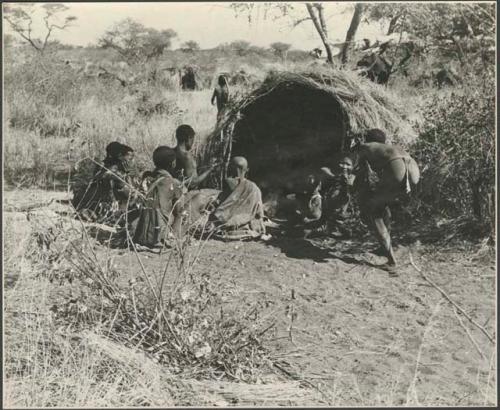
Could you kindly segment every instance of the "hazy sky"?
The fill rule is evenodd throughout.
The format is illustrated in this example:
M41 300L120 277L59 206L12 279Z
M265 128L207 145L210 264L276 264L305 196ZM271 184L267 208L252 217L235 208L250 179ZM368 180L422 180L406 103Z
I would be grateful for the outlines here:
M202 48L210 48L222 43L241 39L265 47L276 41L291 43L293 48L311 49L322 44L310 20L291 30L291 19L285 18L273 21L271 17L263 18L263 5L259 5L261 12L251 25L244 16L236 18L228 3L205 2L201 3L179 3L175 2L155 3L140 3L63 3L70 8L67 15L75 15L78 19L74 26L63 32L59 32L53 36L64 43L84 46L96 42L101 35L116 22L128 17L135 19L148 27L159 29L172 28L179 35L173 45L174 49L187 40L193 40L199 43ZM352 10L347 3L324 3L330 32L331 41L342 40L345 36L352 14ZM361 23L357 39L367 37L372 38L380 34L380 25ZM297 17L307 16L304 4L297 3ZM34 24L34 33L40 35L41 25ZM9 24L4 24L7 33ZM34 6L39 8L41 4Z

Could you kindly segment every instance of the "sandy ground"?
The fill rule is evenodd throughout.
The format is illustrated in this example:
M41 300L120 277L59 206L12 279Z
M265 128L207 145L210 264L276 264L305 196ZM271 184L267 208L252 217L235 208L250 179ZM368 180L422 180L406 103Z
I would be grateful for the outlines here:
M272 240L268 243L207 241L193 270L193 274L208 273L220 282L225 308L260 305L262 314L275 318L276 327L268 342L270 349L279 356L294 374L315 384L323 393L323 399L309 405L329 404L343 406L406 405L492 405L497 402L495 346L463 316L457 316L452 305L416 271L409 261L410 252L416 265L478 323L496 337L495 297L496 273L493 252L485 256L466 243L445 249L417 241L418 232L414 233L413 240L399 240L395 232L396 254L400 262L399 276L393 277L378 266L385 260L367 251L376 247L371 237L340 241L331 239L306 241L288 236ZM136 256L128 251L114 249L110 254L123 282L138 275L141 268ZM15 191L5 193L4 210L20 207L20 197L28 204L51 195L42 192L30 193ZM18 213L5 212L5 256L9 255L9 242L17 241L19 221L23 219ZM165 264L165 256L140 252L141 261L150 273L160 275ZM12 280L6 271L5 280L7 294ZM97 251L104 255L107 251L103 246L96 246ZM292 322L289 314L291 305L296 315Z

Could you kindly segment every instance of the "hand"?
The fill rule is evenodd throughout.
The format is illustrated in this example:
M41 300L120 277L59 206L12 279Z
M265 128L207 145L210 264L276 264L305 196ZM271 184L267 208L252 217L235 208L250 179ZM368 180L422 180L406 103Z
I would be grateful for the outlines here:
M118 201L114 200L111 205L111 212L115 213L116 212L119 210L119 206Z
M221 165L221 162L217 161L216 159L212 159L209 167L210 170L213 170Z

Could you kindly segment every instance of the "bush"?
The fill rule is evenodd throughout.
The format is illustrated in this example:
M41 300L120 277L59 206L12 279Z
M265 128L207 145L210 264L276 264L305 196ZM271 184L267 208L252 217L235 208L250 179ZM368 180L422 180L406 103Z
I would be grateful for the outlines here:
M493 84L476 86L469 84L467 89L456 89L450 93L435 95L433 99L423 110L424 123L419 127L419 138L413 147L413 155L422 167L422 183L420 195L421 203L427 211L437 213L444 217L455 218L460 216L473 217L484 223L494 223L494 214L491 207L494 196L495 176L495 88Z

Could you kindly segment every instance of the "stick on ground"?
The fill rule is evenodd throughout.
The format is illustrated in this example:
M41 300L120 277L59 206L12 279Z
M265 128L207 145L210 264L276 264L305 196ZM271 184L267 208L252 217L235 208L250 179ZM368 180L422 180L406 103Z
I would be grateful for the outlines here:
M494 344L494 339L485 328L472 319L457 303L452 300L448 294L437 285L433 282L415 265L411 252L410 252L409 256L411 264L417 272L419 272L422 277L430 284L436 289L461 313L487 337L490 341L490 342Z

